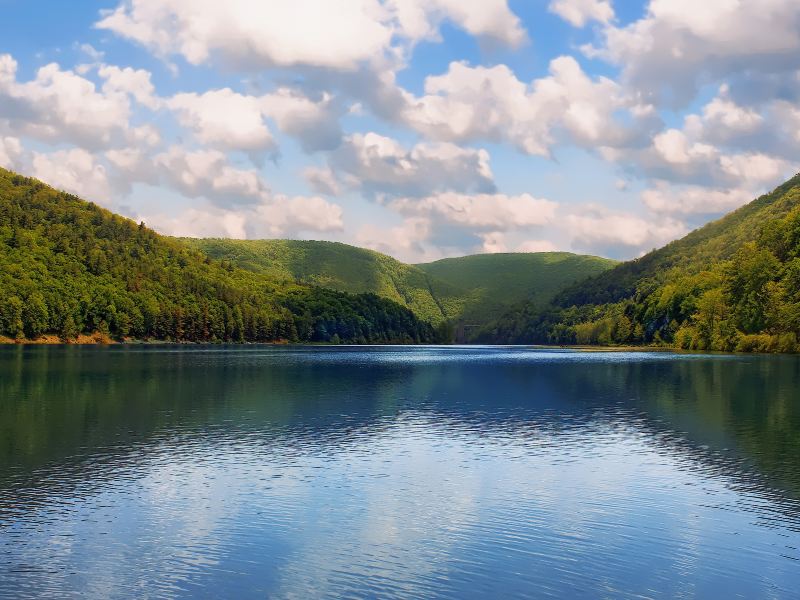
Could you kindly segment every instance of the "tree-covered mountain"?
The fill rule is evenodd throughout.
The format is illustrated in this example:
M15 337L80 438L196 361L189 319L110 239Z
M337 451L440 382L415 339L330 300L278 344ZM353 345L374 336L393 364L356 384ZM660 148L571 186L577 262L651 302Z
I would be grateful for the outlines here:
M557 252L549 253L524 253L488 254L441 260L427 264L409 265L381 253L340 243L318 241L199 239L182 238L184 242L214 258L257 272L265 273L282 280L313 284L349 292L370 292L398 302L412 309L418 316L435 324L446 321L484 324L520 302L529 301L539 305L545 304L568 285L611 268L618 263L608 259Z
M400 304L373 294L352 294L293 283L216 261L176 240L161 236L148 228L37 181L0 168L0 336L17 339L56 334L65 340L96 332L116 338L201 341L260 341L429 342L435 340L432 327Z
M434 280L462 290L463 307L459 316L462 321L484 324L521 302L527 302L534 306L544 306L557 294L574 283L602 273L618 264L615 260L592 256L580 255L564 252L539 252L535 253L511 253L481 254L441 260L416 266Z
M526 303L509 312L482 333L482 340L529 343L626 344L661 344L684 349L797 352L800 335L800 179L798 175L768 194L660 249L575 285L558 294L546 309Z
M335 242L288 240L244 240L179 238L185 243L211 257L254 272L266 274L277 280L307 284L353 293L372 293L397 302L411 309L420 318L435 324L457 316L462 308L462 290L430 277L422 270L375 251Z

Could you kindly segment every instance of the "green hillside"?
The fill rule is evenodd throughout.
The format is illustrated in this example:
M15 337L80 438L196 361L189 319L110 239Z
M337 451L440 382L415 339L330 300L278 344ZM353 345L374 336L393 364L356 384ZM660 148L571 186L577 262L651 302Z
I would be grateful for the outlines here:
M321 241L203 239L183 238L180 240L213 258L226 261L253 272L264 273L279 280L297 282L353 293L372 293L397 302L411 309L421 318L435 324L459 316L462 306L462 291L439 281L432 280L424 271L377 252L340 243Z
M216 259L228 261L240 267L288 281L296 281L351 292L370 292L398 302L412 309L418 316L435 324L445 321L485 323L516 304L529 300L537 304L544 304L565 287L579 280L611 268L617 263L611 260L565 253L489 254L442 260L427 264L409 265L381 253L340 243L316 241L271 240L181 239L186 243Z
M96 332L109 337L185 341L262 341L433 342L433 329L400 304L371 294L356 295L301 285L217 262L180 242L159 235L145 227L40 182L0 168L0 337L21 339L53 334L67 340Z
M537 306L544 305L567 286L591 276L604 272L616 265L616 261L599 257L578 255L564 252L542 252L538 253L514 253L482 254L441 260L416 266L434 279L462 290L464 301L460 319L483 324L520 302L529 302Z
M551 343L622 344L634 343L661 344L689 349L795 351L800 333L800 179L798 175L768 194L660 249L570 287L555 297L551 306L545 309L527 304L512 310L481 334L484 340Z

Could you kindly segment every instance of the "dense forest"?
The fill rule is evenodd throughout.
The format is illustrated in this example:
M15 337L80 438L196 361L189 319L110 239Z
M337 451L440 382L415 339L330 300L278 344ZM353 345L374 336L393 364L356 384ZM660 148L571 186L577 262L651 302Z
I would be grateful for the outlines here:
M799 174L769 194L663 248L564 290L544 309L527 304L512 310L480 334L481 340L525 343L574 344L647 344L699 350L778 352L800 352L800 178Z
M416 265L432 278L462 291L464 300L460 319L473 324L484 324L493 320L521 302L536 306L544 306L567 287L588 277L602 274L619 263L613 260L594 256L578 255L566 252L538 252L534 253L504 253L480 254L446 259Z
M250 342L291 341L369 343L415 343L436 341L434 330L405 307L373 294L352 294L282 281L217 261L185 245L67 193L57 191L40 182L0 168L0 336L17 340L35 339L45 334L53 334L68 342L83 334L98 334L101 338L212 342Z
M252 271L264 273L281 280L310 284L351 292L370 292L395 301L411 309L419 317L436 325L451 323L485 324L520 302L532 302L537 305L544 305L567 286L615 266L617 262L607 259L561 252L487 254L445 259L429 263L409 265L381 253L340 243L320 241L201 239L181 238L184 242L210 256Z
M355 293L373 293L408 307L419 317L436 325L458 316L463 304L462 291L430 277L422 270L375 251L335 242L292 240L252 240L179 238L185 243L211 257L251 271L268 275L276 280L300 283Z

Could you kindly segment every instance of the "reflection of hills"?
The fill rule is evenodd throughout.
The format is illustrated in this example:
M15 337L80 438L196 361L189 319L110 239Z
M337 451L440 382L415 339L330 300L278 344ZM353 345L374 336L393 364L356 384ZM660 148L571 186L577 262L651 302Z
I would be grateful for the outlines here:
M649 355L639 360L626 360L623 354L606 361L600 355L544 354L534 361L527 352L484 349L431 351L379 349L368 354L352 349L318 350L268 347L232 349L226 352L179 349L8 348L0 352L0 497L12 491L33 500L64 485L90 489L116 468L135 468L151 453L167 447L190 449L192 445L247 443L256 452L279 447L285 453L336 452L367 439L409 415L423 417L449 433L480 441L488 436L524 446L545 432L557 440L560 433L601 425L644 428L670 452L678 450L704 468L721 469L747 483L758 482L800 499L800 404L794 391L800 388L800 361L792 357L704 358Z

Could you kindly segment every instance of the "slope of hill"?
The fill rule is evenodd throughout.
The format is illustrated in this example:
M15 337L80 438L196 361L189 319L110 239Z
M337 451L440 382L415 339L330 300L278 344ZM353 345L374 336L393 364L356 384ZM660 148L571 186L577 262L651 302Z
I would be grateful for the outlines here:
M118 338L203 341L264 341L433 342L434 330L405 307L372 294L356 295L290 283L215 261L181 243L73 196L53 189L39 182L0 168L0 336L17 339L35 338L52 332L67 341L81 334L96 332Z
M441 260L416 266L434 279L462 290L464 295L464 305L460 316L462 320L484 323L520 302L528 302L537 306L544 305L566 287L586 278L606 271L616 265L616 261L600 257L579 255L563 252L542 252L538 253L514 253L482 254Z
M397 302L411 309L421 318L435 324L457 317L461 310L463 291L432 279L422 270L375 251L335 242L287 240L245 240L180 238L183 242L215 259L222 260L254 272L267 274L279 280L303 283L353 293L372 293Z
M795 351L800 333L800 179L798 175L768 194L660 249L577 284L558 294L547 309L524 304L509 313L481 334L483 340L555 343L654 343L690 349Z
M455 323L472 322L483 324L519 302L532 301L538 305L548 302L557 293L576 281L609 269L617 263L607 259L563 253L528 253L479 255L442 260L427 264L409 265L381 253L340 243L317 241L269 240L186 239L180 240L212 257L257 272L268 273L274 277L352 292L369 292L397 301L413 310L418 316L435 324L447 321Z

